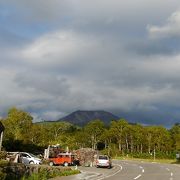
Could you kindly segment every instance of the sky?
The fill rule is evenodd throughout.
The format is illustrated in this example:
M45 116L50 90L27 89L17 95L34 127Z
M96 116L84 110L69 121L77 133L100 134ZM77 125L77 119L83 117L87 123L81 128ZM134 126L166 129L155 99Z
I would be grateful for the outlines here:
M180 1L176 0L85 0L0 0L0 117L5 117L9 109L14 106L28 112L34 117L34 121L49 120L56 120L76 110L106 110L130 121L150 125L158 125L171 126L175 123L180 122Z

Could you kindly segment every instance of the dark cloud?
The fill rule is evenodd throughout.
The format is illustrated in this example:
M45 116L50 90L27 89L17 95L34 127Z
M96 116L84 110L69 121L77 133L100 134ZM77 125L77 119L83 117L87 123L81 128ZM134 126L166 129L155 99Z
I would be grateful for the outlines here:
M143 55L167 55L171 56L174 55L179 54L180 46L180 12L178 11L177 11L173 13L172 14L169 18L168 17L165 24L160 26L150 25L147 26L148 36L149 37L144 40L139 42L137 42L131 45L128 45L128 49Z
M17 35L10 32L9 31L2 28L0 28L0 44L1 48L6 47L11 48L15 46L16 44L16 46L20 46L24 45L24 41L25 43L27 39L24 38L20 36L17 36Z
M95 2L80 0L65 0L61 1L57 0L53 1L34 0L26 2L22 0L8 1L0 1L0 50L1 54L0 67L0 79L1 83L0 98L4 103L0 105L1 112L0 116L4 116L8 108L12 106L17 106L32 113L36 120L49 119L51 120L56 119L78 109L87 110L91 110L102 109L113 112L122 117L129 118L130 121L139 122L146 124L163 124L167 126L174 123L180 116L177 110L180 106L179 102L180 98L179 93L179 73L180 69L179 52L180 48L179 39L179 14L176 8L180 5L177 0L166 2L162 0L154 0L146 2L142 0L138 0L122 2L114 0L110 1L99 0ZM167 118L172 120L167 122Z
M27 74L27 72L25 73L17 74L15 78L15 82L17 83L19 87L24 88L30 88L34 90L38 93L45 93L50 94L56 96L64 96L68 95L69 87L65 78L60 78L46 74L37 74L39 73L33 74Z
M127 46L127 50L133 52L137 53L137 54L145 56L162 55L172 56L173 55L179 54L180 46L180 38L167 38L169 39L157 40L151 40L147 39L146 41L142 42L136 42L132 44Z

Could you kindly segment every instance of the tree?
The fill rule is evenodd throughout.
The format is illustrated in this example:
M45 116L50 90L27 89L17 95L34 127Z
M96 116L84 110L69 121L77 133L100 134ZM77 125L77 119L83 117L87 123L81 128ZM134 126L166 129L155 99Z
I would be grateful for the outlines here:
M153 127L145 127L145 137L147 141L148 146L147 144L148 148L148 153L150 154L153 148L152 146L153 144L153 130L154 132Z
M110 129L105 129L102 134L100 138L103 143L104 141L105 148L109 147L109 145L112 141L113 137L112 131L108 130Z
M177 123L170 129L170 133L173 141L173 147L174 147L176 151L180 151L180 124L178 123Z
M48 129L46 128L41 124L33 124L33 125L30 132L28 133L29 135L30 140L32 144L35 144L41 146L45 146L49 145L50 138Z
M18 140L29 141L29 133L31 130L33 124L32 123L33 118L32 117L29 113L25 112L14 107L15 108L11 108L8 113L8 117L6 118L4 123L6 128L5 136L6 135L12 137L14 138L12 139Z
M125 135L125 131L128 125L128 123L125 119L121 119L117 121L112 121L111 123L110 130L115 138L116 138L118 145L119 151L120 151L124 150L122 149L123 141L123 136Z
M48 125L49 132L52 139L53 140L58 143L58 141L60 137L61 136L67 132L70 132L73 128L72 129L73 125L67 122L52 122L54 123L50 123L46 124Z
M144 129L142 125L138 124L132 126L134 130L134 143L136 144L134 144L136 147L136 151L142 153L143 151L143 145L145 141L144 134Z
M88 136L89 136L89 141L90 139L92 149L97 149L97 144L100 140L100 137L104 129L104 123L102 121L97 119L98 120L94 120L90 122L86 125L84 129Z
M146 130L146 136L148 143L148 151L149 153L153 150L155 149L162 152L169 151L171 150L172 143L171 139L170 134L167 129L161 126L150 126L152 127L147 127Z
M92 144L90 140L89 139L89 134L86 132L85 132L84 128L78 131L74 134L75 140L75 144L77 148L80 148L91 147L91 143Z

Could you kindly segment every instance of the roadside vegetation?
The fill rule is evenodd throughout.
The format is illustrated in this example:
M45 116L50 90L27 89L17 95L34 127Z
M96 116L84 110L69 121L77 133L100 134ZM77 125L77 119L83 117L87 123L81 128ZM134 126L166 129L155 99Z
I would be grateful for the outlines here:
M51 169L46 169L48 168L40 170L39 172L33 173L31 175L25 176L22 177L21 180L46 180L59 176L65 176L74 175L80 173L80 171L78 170L66 169L68 170L61 170L58 168L52 168L51 166Z
M65 150L67 146L71 150L80 149L78 148L88 147L102 151L102 153L106 154L112 157L126 157L130 158L153 159L176 159L176 155L180 150L180 124L174 124L169 130L162 126L144 126L140 124L130 124L125 119L113 120L108 127L101 120L97 119L92 121L83 127L78 127L72 124L65 122L51 122L33 123L33 117L28 113L16 108L11 108L8 113L7 117L1 121L5 127L3 142L3 148L7 151L24 151L31 152L35 154L42 154L49 144L60 144Z
M45 180L59 176L67 176L77 174L81 172L78 170L73 169L70 167L62 167L56 166L58 167L52 167L43 165L39 166L27 166L27 168L24 164L8 162L9 161L2 161L1 159L0 164L0 179L3 180L41 180Z
M98 119L92 121L83 127L78 127L72 124L65 122L51 122L33 123L33 117L28 113L23 111L16 108L13 108L9 110L7 118L1 120L1 121L5 127L3 142L3 146L6 151L26 151L31 152L36 154L44 152L44 148L47 148L49 144L59 144L65 148L67 147L72 150L87 147L100 150L104 153L109 155L113 157L122 156L127 156L137 158L144 158L148 159L153 157L155 152L157 158L162 159L171 159L175 158L176 153L180 151L180 124L174 124L171 129L167 129L162 126L144 126L140 124L129 124L125 119L121 119L113 121L107 127L102 121Z

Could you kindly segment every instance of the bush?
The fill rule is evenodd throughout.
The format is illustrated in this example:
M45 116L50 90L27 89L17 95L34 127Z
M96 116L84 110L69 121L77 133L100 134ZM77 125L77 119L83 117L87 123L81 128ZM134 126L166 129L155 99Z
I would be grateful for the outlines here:
M0 167L2 168L9 165L9 162L5 160L0 160Z
M45 180L58 176L66 176L68 175L77 174L81 172L78 170L73 170L69 167L63 167L59 166L55 167L51 167L46 165L42 165L38 166L39 165L33 165L25 166L24 164L16 163L11 163L7 161L0 161L0 180L22 180Z
M136 158L147 159L151 159L152 157L152 155L148 153L133 153L128 155L130 155L130 157Z
M6 151L0 151L0 161L2 159L6 159L7 153Z
M128 157L134 158L147 159L153 159L154 157L154 152L150 153L152 154L148 153L141 153L135 152L137 153L130 153L129 152ZM155 158L158 159L175 159L176 156L175 153L171 152L173 153L168 153L157 151L155 154Z
M9 163L9 162L4 160L0 160L0 178L1 180L5 180L7 177L7 173L4 168L5 167L7 167Z
M173 152L170 153L160 152L157 151L156 154L156 158L161 159L175 159L176 158L176 154Z
M108 144L110 145L105 149L101 150L101 153L104 154L105 154L111 157L116 157L121 155L121 154L116 145L117 144L110 143L112 144Z
M47 180L48 179L47 174L48 173L44 170L45 171L41 171L37 173L33 173L29 176L27 175L25 175L20 179L25 180Z
M0 178L1 180L5 180L7 175L4 171L3 173L3 168L0 168Z
M70 168L63 169L65 168L46 167L48 168L40 168L38 172L34 173L33 173L29 176L25 175L27 176L22 176L24 177L20 179L23 180L47 180L51 178L53 178L59 176L66 176L80 173L80 171L78 170L73 170Z

